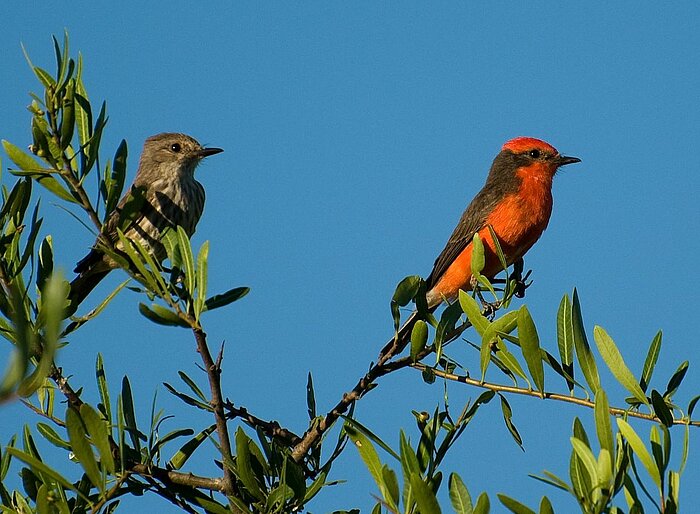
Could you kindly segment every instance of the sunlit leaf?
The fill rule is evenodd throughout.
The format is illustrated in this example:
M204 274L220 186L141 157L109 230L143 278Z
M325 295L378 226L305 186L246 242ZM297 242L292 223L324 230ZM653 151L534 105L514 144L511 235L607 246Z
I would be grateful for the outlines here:
M594 338L603 359L612 373L618 381L624 387L640 402L649 405L649 402L641 388L638 381L634 376L625 363L617 347L611 338L603 328L599 326L594 326Z
M523 356L524 357L529 371L537 388L540 392L544 392L544 371L538 336L535 325L526 306L523 305L518 311L517 326L518 324L518 334Z

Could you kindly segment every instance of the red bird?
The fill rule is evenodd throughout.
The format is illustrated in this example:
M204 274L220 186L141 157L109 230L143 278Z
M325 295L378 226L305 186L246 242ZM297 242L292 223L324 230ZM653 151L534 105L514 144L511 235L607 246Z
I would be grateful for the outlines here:
M497 236L499 243L509 265L522 258L539 238L547 226L552 212L552 181L560 166L580 162L580 158L563 156L551 145L541 140L528 137L518 137L505 143L493 162L485 184L466 209L445 247L436 260L432 271L426 280L428 306L432 311L445 300L454 300L460 290L472 290L471 258L474 233L478 233L484 245L485 266L481 273L490 279L502 269L489 228L489 224ZM392 355L402 350L408 340L416 316L412 315L399 331L399 336L388 343L380 355L384 356L393 348Z

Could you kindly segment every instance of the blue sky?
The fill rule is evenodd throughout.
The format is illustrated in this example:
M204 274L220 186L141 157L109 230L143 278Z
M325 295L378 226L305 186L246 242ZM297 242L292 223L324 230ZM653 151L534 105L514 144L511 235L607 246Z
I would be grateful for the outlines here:
M562 295L578 287L588 332L599 323L613 336L631 369L639 374L649 342L659 328L664 330L664 345L652 387L663 389L673 370L686 358L692 365L677 399L682 406L700 390L697 331L699 227L697 142L700 138L698 5L689 2L650 7L630 2L576 4L537 2L444 3L430 9L418 2L300 3L136 3L129 0L103 8L87 1L60 8L5 1L0 39L0 137L22 146L30 144L28 92L39 90L19 48L22 42L36 64L53 70L51 35L70 31L72 51L84 54L86 88L94 105L106 99L110 121L103 141L104 158L111 157L122 137L129 142L128 178L133 178L144 138L161 131L181 131L226 151L202 164L197 174L207 191L207 206L193 245L210 240L210 285L252 287L251 295L229 308L206 315L204 322L212 345L226 340L223 383L227 396L259 415L302 433L306 422L305 389L307 371L313 372L319 409L330 408L366 369L392 331L389 302L397 281L409 274L427 274L464 208L483 183L489 166L504 141L519 135L539 137L583 161L560 172L554 184L555 208L548 230L525 259L535 281L524 300L535 318L543 345L555 352L556 310ZM473 494L504 492L534 507L545 493L562 512L574 508L567 498L526 476L544 470L567 474L570 428L575 414L590 422L593 413L550 402L512 398L514 421L524 437L524 453L509 439L496 401L480 411L444 469L459 471ZM177 369L197 377L195 343L187 331L155 327L137 313L137 295L125 291L100 320L82 330L60 356L60 362L93 403L95 353L102 352L114 390L125 373L133 380L142 423L146 423L155 389L160 406L178 415L172 426L210 423L168 396L161 382L177 382ZM416 438L410 409L432 411L443 396L443 385L425 386L418 373L407 370L387 378L357 406L358 419L396 446L401 426ZM375 488L354 450L346 452L331 476L348 482L321 495L309 508L313 513L353 507L369 510ZM55 235L57 260L67 274L93 241L91 235L51 201L43 201L46 232ZM0 422L0 442L35 418L19 405L9 405ZM700 502L696 451L685 475L682 499L686 507ZM456 409L481 391L450 383L450 402ZM478 357L465 346L454 354L469 369L478 369ZM173 511L164 501L151 498L130 508ZM605 370L603 381L612 388L612 404L621 405L624 394ZM98 292L105 294L123 278L116 272ZM673 431L680 447L682 430Z

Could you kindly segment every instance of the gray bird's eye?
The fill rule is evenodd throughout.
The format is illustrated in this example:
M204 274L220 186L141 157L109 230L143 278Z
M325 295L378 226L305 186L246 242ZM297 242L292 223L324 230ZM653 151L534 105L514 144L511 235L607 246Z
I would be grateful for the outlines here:
M171 150L176 153L180 152L181 149L181 145L178 143L173 143L170 147Z

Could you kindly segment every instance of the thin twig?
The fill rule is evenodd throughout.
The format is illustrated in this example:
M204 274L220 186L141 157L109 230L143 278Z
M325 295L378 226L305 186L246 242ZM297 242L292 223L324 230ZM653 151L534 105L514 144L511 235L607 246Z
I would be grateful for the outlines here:
M206 341L206 334L199 328L192 328L197 345L197 350L201 357L208 377L210 387L211 397L210 404L214 411L216 426L224 464L223 469L224 474L222 486L225 493L228 496L238 495L235 479L232 471L226 463L232 461L233 457L224 408L224 403L220 381L221 368L213 360ZM228 502L235 513L239 510L232 502Z
M277 421L270 421L264 420L252 414L244 407L237 407L228 399L223 406L227 410L226 418L230 420L239 418L254 428L259 428L265 434L270 437L277 439L289 447L293 446L301 442L301 437L280 425Z
M548 399L570 403L590 408L595 408L595 402L590 400L556 393L535 391L536 390L486 382L471 378L465 375L459 375L451 373L420 363L415 363L410 366L420 371L429 370L437 376L448 380L462 383L498 392L504 392L534 397L541 399ZM617 416L627 416L657 422L662 422L657 416L617 407L610 407L609 410L612 415ZM695 421L684 418L674 418L672 424L679 425L700 426L700 421Z

